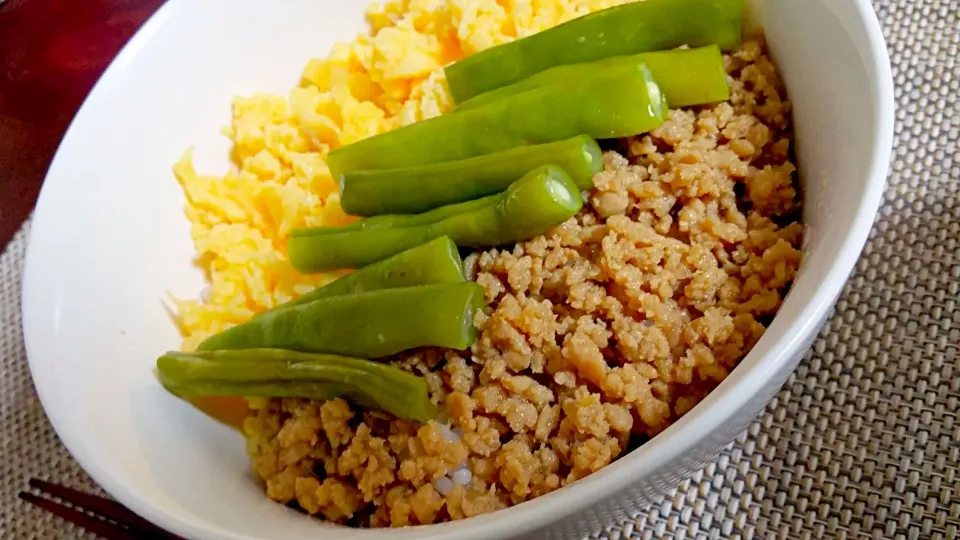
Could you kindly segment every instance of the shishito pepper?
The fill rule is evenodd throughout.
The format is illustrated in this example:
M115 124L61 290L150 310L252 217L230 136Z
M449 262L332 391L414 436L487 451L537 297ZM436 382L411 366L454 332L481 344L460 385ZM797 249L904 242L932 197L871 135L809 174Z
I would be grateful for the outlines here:
M592 177L602 169L602 152L596 141L588 136L583 135L557 142L515 148L463 160L399 169L352 171L344 174L340 181L341 207L351 215L372 216L379 214L415 214L446 205L472 200L504 191L509 185L536 167L548 164L558 165L569 174L580 189L592 188Z
M481 248L511 243L531 238L568 219L579 211L583 203L579 189L562 169L551 164L534 170L510 186L506 192L496 196L495 202L466 212L455 214L435 222L414 226L390 227L365 230L347 230L341 233L311 234L310 228L293 234L288 242L288 252L292 265L301 272L312 272L348 267L361 267L438 236L448 236L459 246Z
M208 396L275 397L294 397L321 400L343 397L364 407L384 410L398 417L424 422L433 418L438 411L429 398L427 385L424 379L393 366L362 359L326 354L314 354L278 349L213 350L194 353L169 352L157 359L157 375L162 385L175 394L185 398Z
M553 142L585 134L597 139L625 137L645 133L663 123L667 108L665 101L650 73L643 65L637 65L635 69L614 70L610 73L588 79L544 86L512 97L469 110L444 115L416 123L339 148L329 153L327 163L333 178L340 179L345 173L365 169L372 170L411 167L470 158L522 146Z
M200 351L263 348L286 349L307 352L339 354L364 358L378 358L421 346L433 346L464 350L472 344L476 336L473 320L475 312L482 307L484 296L482 288L474 282L464 282L380 290L322 298L311 302L265 313L245 323L230 328L203 341L198 347Z
M281 309L314 301L323 298L375 290L444 283L458 283L466 281L463 272L462 260L455 244L449 237L444 236L414 247L371 265L361 268L326 285L274 308Z
M716 44L726 51L734 47L741 41L742 0L647 0L610 8L580 17L542 32L479 52L447 67L444 71L455 102L460 103L486 92L516 83L547 69L562 65L596 61L606 58L674 48L684 45L695 47Z
M592 62L562 65L545 70L517 83L492 90L461 103L455 110L462 111L481 106L546 85L592 77L604 71L638 63L646 64L671 108L679 108L728 100L730 95L722 53L717 44L704 47L644 53L628 56L618 56Z

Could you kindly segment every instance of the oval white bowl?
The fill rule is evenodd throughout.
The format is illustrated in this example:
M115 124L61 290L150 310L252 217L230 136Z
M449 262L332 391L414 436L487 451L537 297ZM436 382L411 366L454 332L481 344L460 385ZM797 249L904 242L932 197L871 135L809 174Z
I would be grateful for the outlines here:
M751 5L751 19L763 27L794 103L798 157L805 198L805 259L792 291L763 339L725 382L696 408L651 442L584 480L549 495L497 513L455 523L388 531L359 531L329 526L268 501L250 472L242 437L167 394L156 384L151 371L158 353L178 346L179 338L161 304L168 291L185 298L199 295L203 278L191 264L193 253L181 190L171 175L171 164L192 144L199 170L222 171L227 167L228 141L217 134L228 123L232 96L262 91L284 93L294 85L308 57L325 55L335 40L348 40L361 29L364 3L329 0L240 1L232 0L170 0L132 39L94 88L69 129L48 172L33 222L23 289L24 332L32 374L47 414L66 446L93 478L123 503L158 524L188 538L300 540L305 538L488 539L540 534L559 538L588 534L645 505L675 485L744 428L776 392L808 348L838 296L863 247L877 211L889 162L893 128L893 93L889 61L879 26L867 0L756 0Z

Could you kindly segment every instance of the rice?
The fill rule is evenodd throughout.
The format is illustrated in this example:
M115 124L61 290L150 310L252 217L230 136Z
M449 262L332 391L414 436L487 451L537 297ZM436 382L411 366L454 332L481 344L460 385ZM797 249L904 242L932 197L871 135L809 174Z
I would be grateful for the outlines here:
M474 321L481 335L470 351L413 350L387 360L426 378L432 398L444 411L439 419L423 425L360 409L343 400L258 399L244 422L248 453L269 497L335 523L372 527L423 524L466 518L517 504L570 484L598 470L676 421L722 381L758 340L781 303L800 265L802 232L791 147L790 107L780 79L761 42L752 40L725 58L733 97L729 103L671 111L667 122L650 134L618 141L604 156L604 171L596 176L582 213L543 235L508 249L478 252L467 258L468 275L484 287L488 307ZM174 170L188 197L187 213L201 266L211 281L200 300L175 300L187 351L205 337L339 277L337 272L302 277L289 266L284 245L292 228L348 223L324 160L329 149L447 111L451 105L441 67L465 55L622 1L519 3L409 0L370 10L371 33L335 47L327 59L309 61L299 86L284 97L262 95L235 99L229 136L234 144L235 168L222 177L196 174L188 151Z

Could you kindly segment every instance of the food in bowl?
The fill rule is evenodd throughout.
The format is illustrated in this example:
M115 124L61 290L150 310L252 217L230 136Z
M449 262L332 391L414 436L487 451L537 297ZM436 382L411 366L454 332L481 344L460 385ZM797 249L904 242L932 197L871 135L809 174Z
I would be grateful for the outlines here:
M174 168L187 196L193 238L211 285L201 300L175 300L184 351L162 355L157 370L165 387L189 399L232 396L249 404L242 426L253 465L270 498L333 522L371 528L436 523L491 512L551 492L597 471L679 419L723 380L759 339L782 302L801 262L800 204L792 161L790 108L782 82L760 39L740 43L739 0L647 0L643 2L591 2L588 16L557 2L512 11L490 0L489 10L466 10L451 0L428 4L394 2L370 10L371 33L337 46L326 60L312 60L288 98L261 95L236 99L230 135L236 168L221 178L196 174L187 155ZM643 28L635 35L619 28L604 40L598 27Z

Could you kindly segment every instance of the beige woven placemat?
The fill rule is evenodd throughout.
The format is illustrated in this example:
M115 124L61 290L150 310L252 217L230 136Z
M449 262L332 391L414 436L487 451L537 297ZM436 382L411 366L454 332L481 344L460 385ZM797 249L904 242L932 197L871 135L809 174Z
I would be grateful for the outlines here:
M616 524L597 538L616 540L628 538L861 538L960 539L960 204L960 67L960 0L873 0L891 49L898 103L895 156L884 205L863 256L834 313L810 353L765 413L709 466L679 486L675 494L627 522ZM97 489L60 445L37 400L25 362L20 325L20 285L26 233L21 230L0 258L0 539L79 538L81 532L19 502L15 495L32 475L93 490Z

